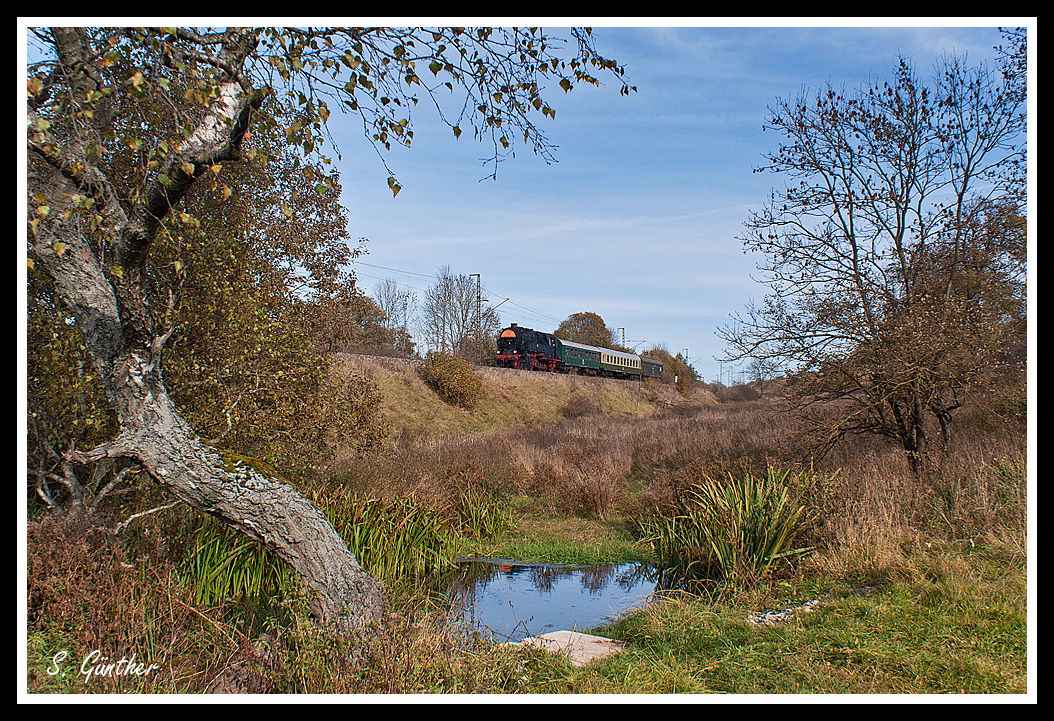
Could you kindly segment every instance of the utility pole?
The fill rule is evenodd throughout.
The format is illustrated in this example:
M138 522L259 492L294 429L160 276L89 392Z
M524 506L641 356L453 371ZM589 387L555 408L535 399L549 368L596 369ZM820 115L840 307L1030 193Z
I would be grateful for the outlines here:
M620 345L625 348L625 329L623 328L618 328L618 329L621 333L621 341Z
M476 295L476 310L474 336L474 350L475 360L478 365L481 359L480 347L481 293L481 288L480 284L481 280L480 274L475 273L469 274L469 278L474 276L477 280Z

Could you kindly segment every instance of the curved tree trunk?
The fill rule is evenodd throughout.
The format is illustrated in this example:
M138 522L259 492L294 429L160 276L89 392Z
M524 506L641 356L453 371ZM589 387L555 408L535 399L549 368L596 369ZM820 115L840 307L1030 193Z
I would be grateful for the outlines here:
M96 367L104 379L107 393L121 425L115 440L81 456L86 462L107 457L135 458L153 478L179 499L197 510L212 515L265 545L299 572L308 587L318 592L315 610L321 619L338 622L347 630L363 630L380 620L382 597L379 583L361 569L352 553L324 515L290 485L247 466L226 462L218 450L203 442L173 406L163 383L159 366L161 338L157 338L149 348L130 349L122 331L114 293L102 281L93 259L76 236L63 235L71 245L60 255L54 252L52 243L38 241L36 253L56 282L56 289L67 308L72 308Z
M94 451L94 456L134 457L150 474L178 499L200 511L216 517L266 546L300 573L307 587L317 592L313 609L321 620L337 622L344 630L363 632L381 621L382 594L379 583L359 567L355 557L325 516L289 484L241 463L233 462L199 438L171 404L156 368L133 353L116 360L122 376L114 391L122 430L110 444Z
M299 572L307 586L317 592L314 608L321 620L338 623L345 630L364 631L380 621L383 598L379 582L361 569L345 542L320 511L288 484L243 466L226 462L217 450L202 441L174 407L165 388L160 367L161 352L170 332L155 332L144 291L148 251L163 217L180 201L199 173L215 163L235 159L253 108L260 101L234 80L222 85L209 111L181 149L132 205L122 201L102 169L94 164L84 135L55 136L37 119L31 100L26 133L31 159L28 183L31 224L32 253L54 282L56 294L74 317L121 426L112 442L80 455L84 462L122 456L137 460L153 479L190 507L212 515L265 545ZM85 59L93 58L86 34L79 28L56 28L53 34L73 107L92 108L91 120L99 127L110 121L104 101L91 94L100 82ZM104 266L89 242L76 198L92 197L111 254ZM220 60L232 67L250 50L254 39L230 31Z

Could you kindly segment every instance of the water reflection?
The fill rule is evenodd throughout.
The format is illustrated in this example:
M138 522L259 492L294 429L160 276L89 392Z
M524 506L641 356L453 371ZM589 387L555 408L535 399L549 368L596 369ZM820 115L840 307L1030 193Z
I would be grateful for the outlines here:
M450 592L455 614L494 640L516 640L557 630L587 631L644 604L662 586L660 573L650 564L635 563L576 566L518 562L507 560L473 560L461 562Z

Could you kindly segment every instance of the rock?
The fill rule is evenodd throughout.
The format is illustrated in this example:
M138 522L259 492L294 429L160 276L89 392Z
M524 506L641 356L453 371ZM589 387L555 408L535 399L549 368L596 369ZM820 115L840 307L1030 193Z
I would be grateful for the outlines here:
M607 638L565 630L561 630L534 637L529 637L518 643L512 643L507 645L529 645L567 656L574 666L581 667L595 660L609 656L619 652L626 647L623 643Z

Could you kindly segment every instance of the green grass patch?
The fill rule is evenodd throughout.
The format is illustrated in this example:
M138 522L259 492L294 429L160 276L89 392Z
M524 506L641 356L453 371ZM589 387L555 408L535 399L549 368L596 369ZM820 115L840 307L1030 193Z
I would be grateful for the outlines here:
M790 488L804 486L805 471L791 477L790 471L780 472L770 467L766 476L756 477L749 473L718 479L708 477L699 485L682 494L678 511L670 516L656 516L646 519L642 529L646 540L653 544L659 556L664 562L683 567L685 573L724 579L735 585L748 583L767 574L778 564L814 549L793 547L797 536L811 521L810 513L791 499Z
M329 495L314 493L313 499L343 538L361 566L396 592L414 587L453 568L460 536L454 517L411 496L388 499L367 498L338 493ZM295 592L299 585L299 575L287 564L260 544L213 519L204 517L196 531L194 543L186 563L186 579L195 591L195 601L205 605L213 605L242 596L257 602L279 601ZM493 528L499 521L485 517L475 523Z
M1026 694L1025 568L1003 566L1004 574L990 575L990 558L936 555L915 559L925 579L928 564L944 568L937 579L920 581L917 571L903 573L870 595L837 580L826 581L826 599L812 611L801 611L777 625L753 625L748 619L755 604L781 609L795 606L818 589L816 581L769 587L781 591L770 598L757 591L749 595L675 599L658 604L602 629L600 633L629 643L628 651L585 668L572 671L560 680L541 683L535 691L549 693L922 694Z
M514 501L512 525L505 533L478 541L467 538L462 547L461 555L482 558L504 558L525 561L537 561L567 564L587 564L650 560L654 557L649 547L640 543L630 535L621 521L559 516L543 516L524 510L521 498L518 512Z

